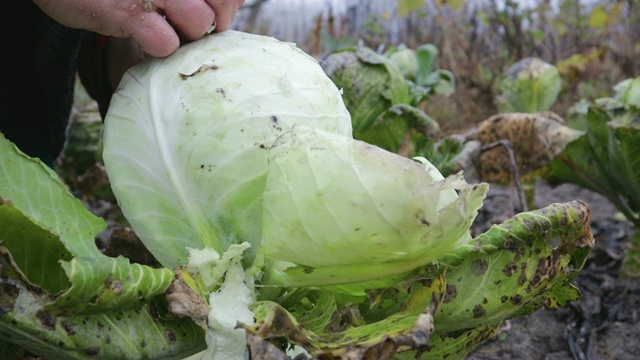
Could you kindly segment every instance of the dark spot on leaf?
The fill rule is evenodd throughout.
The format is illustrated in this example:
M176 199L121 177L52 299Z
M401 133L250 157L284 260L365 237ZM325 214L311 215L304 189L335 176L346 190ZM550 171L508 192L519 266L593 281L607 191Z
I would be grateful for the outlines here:
M473 261L472 266L472 271L474 275L479 276L483 275L486 271L488 268L488 264L486 260L484 259L477 259Z
M89 356L96 356L98 355L100 351L99 347L90 347L86 349L85 348L85 353Z
M504 303L508 301L508 296L504 295L503 294L500 298L501 303Z
M445 293L444 302L446 303L450 301L456 297L457 295L457 289L455 285L451 285L447 284Z
M65 320L61 322L62 329L63 328L69 336L74 335L76 332L74 328L72 323L66 320Z
M485 315L486 313L486 312L482 305L476 305L473 310L473 317L475 318L479 318Z
M3 283L0 286L0 316L7 312L10 312L13 308L15 301L19 294L19 289L15 286L11 284Z
M147 344L146 340L142 340L140 344L141 349L142 348L144 348L148 345Z
M508 238L508 239L504 241L503 246L503 248L507 249L511 249L514 245L514 240L512 238Z
M41 324L45 327L49 329L55 329L56 324L57 320L55 316L52 314L48 312L41 310L40 310L36 312L36 317Z
M272 123L272 127L276 130L278 131L282 131L282 129L279 125L278 119L274 114L270 119Z
M165 331L165 337L170 344L174 344L176 341L176 337L174 332L170 331Z
M433 279L427 278L429 279L425 279L420 282L423 284L423 286L427 287L431 287L433 283Z
M517 271L517 265L514 263L509 263L503 268L503 272L505 275L510 277L511 276Z
M511 298L511 302L515 305L519 305L522 301L522 295L518 294L517 294Z
M518 283L521 287L527 280L527 273L526 275L527 263L525 262L524 261L521 265L521 271L520 275L518 279Z

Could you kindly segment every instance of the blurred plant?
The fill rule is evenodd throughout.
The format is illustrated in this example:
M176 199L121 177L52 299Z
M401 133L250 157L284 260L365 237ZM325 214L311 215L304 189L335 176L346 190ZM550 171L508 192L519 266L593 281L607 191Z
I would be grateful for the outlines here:
M586 134L568 144L565 149L551 165L551 171L547 178L553 183L574 183L604 195L636 228L640 225L640 77L623 81L614 86L615 96L597 99L592 103L582 100L572 110L586 116ZM635 240L635 250L629 252L625 267L634 268L633 273L640 274L640 262L636 258L639 254L637 240Z
M502 95L506 101L505 107L504 111L513 112L534 113L544 111L548 111L556 100L561 88L561 79L558 71L556 67L538 58L525 58L515 63L510 67L506 76L501 82L501 87Z
M325 72L344 93L344 98L347 108L352 116L353 137L406 156L424 156L439 131L439 124L420 109L419 105L434 94L450 95L454 91L455 81L452 72L436 69L434 60L438 53L437 48L430 44L423 44L416 51L404 45L392 48L383 54L365 46L342 49L331 53L322 61Z
M586 108L587 133L569 144L553 163L548 179L556 183L574 183L600 193L607 197L629 221L636 226L640 226L640 164L640 119L640 77L623 81L614 87L615 95L610 98L600 98ZM573 109L577 112L584 111L585 105L584 100Z

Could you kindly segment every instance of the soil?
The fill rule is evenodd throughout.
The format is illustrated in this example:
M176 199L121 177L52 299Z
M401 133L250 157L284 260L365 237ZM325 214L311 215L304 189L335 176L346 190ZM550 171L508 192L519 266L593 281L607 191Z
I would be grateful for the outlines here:
M618 360L637 359L640 355L640 326L638 318L640 314L640 279L629 279L622 276L620 268L633 231L630 225L617 214L617 210L604 196L574 185L564 184L553 188L541 181L536 184L535 193L536 206L541 207L557 202L564 202L578 199L586 202L592 212L591 225L596 245L583 269L574 282L583 294L579 300L565 307L557 309L542 309L532 314L507 321L501 333L496 337L484 343L468 356L467 360L521 359L544 360L579 360L612 359ZM476 221L475 231L484 231L493 224L501 222L513 214L512 195L509 187L492 185L484 205Z

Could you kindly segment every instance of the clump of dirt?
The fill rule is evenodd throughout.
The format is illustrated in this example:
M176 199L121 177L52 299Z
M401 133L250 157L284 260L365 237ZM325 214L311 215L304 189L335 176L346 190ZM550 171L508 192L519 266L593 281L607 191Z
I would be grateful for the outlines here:
M629 223L619 217L614 206L603 196L578 186L565 184L552 188L542 181L536 184L535 193L536 206L542 207L555 202L565 202L578 199L584 201L590 207L592 216L591 225L596 244L583 269L574 282L583 294L579 300L560 309L542 309L532 314L508 321L500 334L482 345L468 356L467 360L521 359L578 360L613 359L617 360L636 359L640 353L640 326L638 317L640 312L640 279L625 279L621 276L620 268L633 231ZM485 231L493 224L501 222L513 215L512 195L509 187L492 185L474 226L476 232Z

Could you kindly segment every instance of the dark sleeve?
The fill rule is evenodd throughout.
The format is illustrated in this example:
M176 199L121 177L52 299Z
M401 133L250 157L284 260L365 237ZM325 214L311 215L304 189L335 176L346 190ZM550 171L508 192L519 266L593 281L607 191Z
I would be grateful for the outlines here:
M78 53L87 32L62 26L54 21L41 11L32 1L20 0L3 0L2 20L0 24L3 46L1 74L5 87L4 96L0 97L0 131L24 152L33 157L39 157L51 166L64 146L66 128L72 104Z

